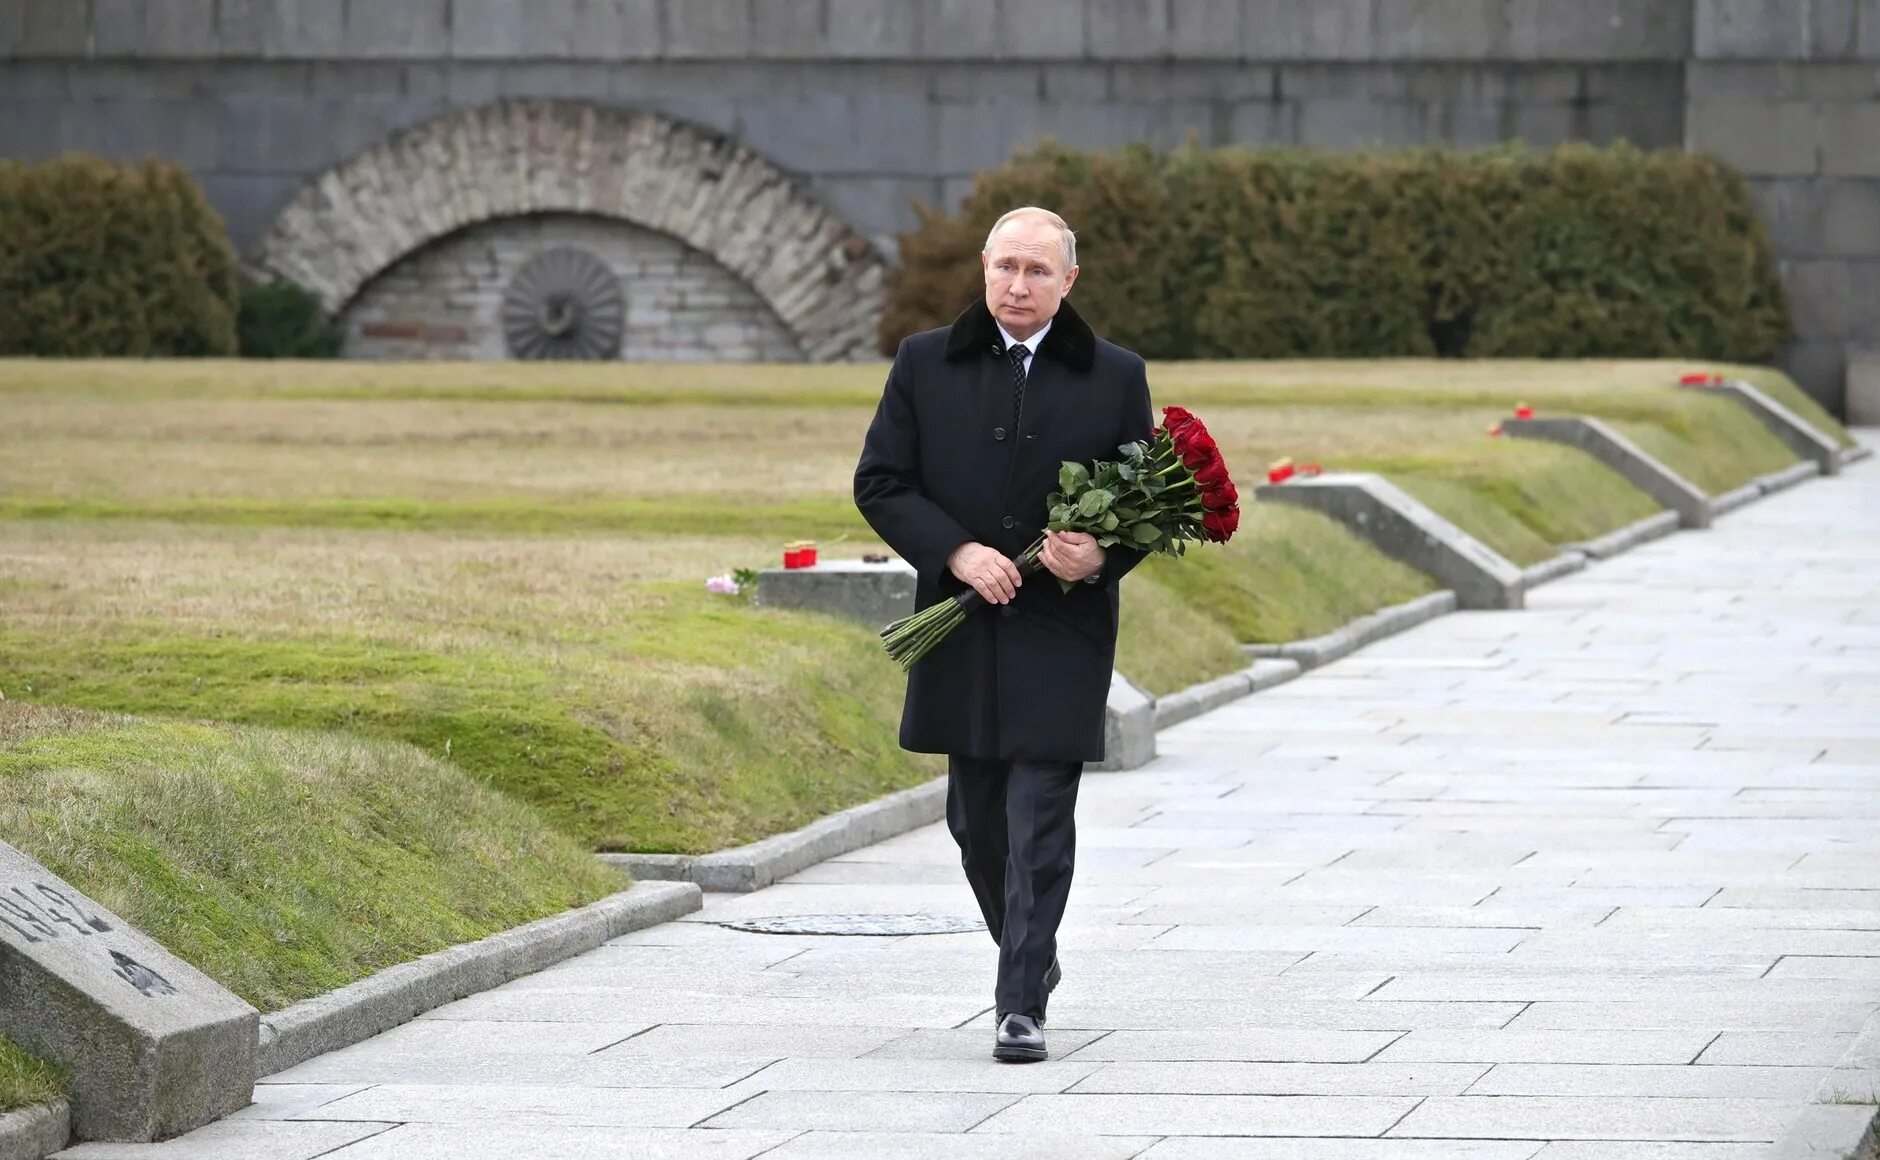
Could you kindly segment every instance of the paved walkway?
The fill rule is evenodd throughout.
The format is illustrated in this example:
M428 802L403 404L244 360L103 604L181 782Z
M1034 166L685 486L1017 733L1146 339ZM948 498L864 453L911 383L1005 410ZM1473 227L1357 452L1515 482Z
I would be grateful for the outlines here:
M1737 1160L1762 1154L1880 1001L1880 467L1863 465L1538 591L1528 612L1452 615L1320 672L1162 734L1163 757L1142 772L1086 777L1080 807L1080 856L1045 1064L1004 1066L990 1060L993 947L982 933L880 938L770 936L717 925L750 916L862 912L973 915L950 839L938 825L828 863L754 896L710 896L706 909L271 1078L249 1111L162 1148L80 1147L66 1156L504 1160L809 1157L1605 1160Z

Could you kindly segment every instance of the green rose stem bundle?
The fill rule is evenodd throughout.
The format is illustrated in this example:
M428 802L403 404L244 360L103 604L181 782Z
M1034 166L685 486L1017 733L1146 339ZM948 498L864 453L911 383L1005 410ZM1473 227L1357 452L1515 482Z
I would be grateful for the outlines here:
M1098 461L1089 466L1067 461L1060 466L1059 491L1049 497L1048 529L1089 533L1106 549L1120 544L1137 550L1181 556L1191 540L1225 543L1238 528L1238 495L1215 442L1199 419L1180 407L1164 408L1164 422L1149 439L1120 445L1118 461ZM881 633L887 653L905 670L927 654L985 600L976 590L970 589L883 628ZM1029 576L1042 569L1043 536L1013 560L1021 575ZM1073 582L1059 581L1066 592Z

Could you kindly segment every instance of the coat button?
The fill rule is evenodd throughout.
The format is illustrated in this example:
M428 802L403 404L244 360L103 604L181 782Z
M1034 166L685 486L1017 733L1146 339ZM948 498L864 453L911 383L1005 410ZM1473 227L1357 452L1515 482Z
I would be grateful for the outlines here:
M1015 517L1007 515L1002 520L1002 527L1009 530L1015 527L1017 522Z
M1005 428L1001 427L994 428L993 434L995 441L1003 441L1006 437L1007 433Z

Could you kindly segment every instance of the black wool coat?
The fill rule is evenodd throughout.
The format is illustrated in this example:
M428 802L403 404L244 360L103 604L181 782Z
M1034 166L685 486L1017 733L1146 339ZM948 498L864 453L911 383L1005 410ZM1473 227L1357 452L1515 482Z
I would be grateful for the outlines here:
M981 300L949 326L917 334L901 342L854 475L855 501L868 524L918 572L916 606L921 609L970 589L947 570L946 560L959 545L975 540L1016 559L1042 532L1062 461L1116 460L1119 444L1148 437L1154 425L1143 359L1098 337L1066 301L1032 359L1020 416L1015 420L1012 375L993 316ZM1096 761L1104 757L1104 716L1118 630L1119 582L1145 555L1121 546L1110 548L1098 580L1065 591L1043 568L1026 579L1013 603L980 607L910 671L900 735L903 749L993 759Z

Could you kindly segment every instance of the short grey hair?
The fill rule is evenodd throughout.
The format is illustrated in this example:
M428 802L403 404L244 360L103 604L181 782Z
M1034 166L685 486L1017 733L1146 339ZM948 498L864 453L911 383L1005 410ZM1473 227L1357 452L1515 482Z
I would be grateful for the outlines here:
M1011 210L1001 216L993 225L987 236L982 252L989 252L995 236L1004 225L1013 220L1027 217L1040 219L1055 227L1059 232L1065 271L1076 267L1076 236L1061 216L1047 209L1033 206L1028 206Z

